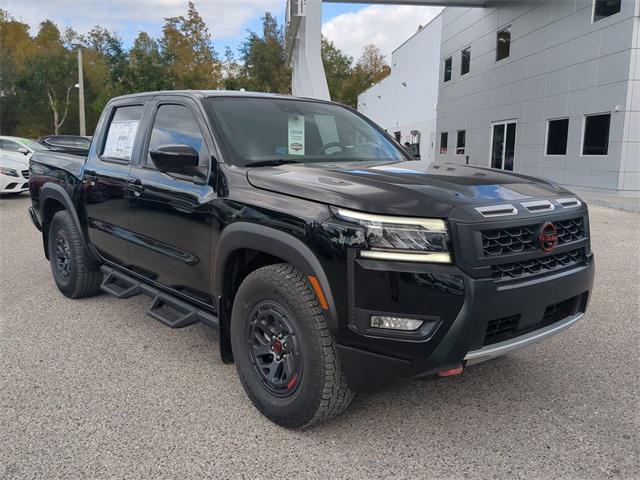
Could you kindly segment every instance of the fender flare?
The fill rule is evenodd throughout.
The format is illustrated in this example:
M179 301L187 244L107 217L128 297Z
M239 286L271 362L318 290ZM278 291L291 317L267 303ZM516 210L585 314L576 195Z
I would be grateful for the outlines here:
M86 235L79 218L75 204L66 190L59 184L49 182L42 187L39 193L40 216L43 226L43 239L46 246L48 240L46 236L44 225L44 214L46 205L49 200L54 200L62 204L72 217L72 219L80 233L85 250L88 256L94 261L99 262L99 260L89 247ZM45 254L48 255L47 249L45 247Z
M274 228L258 224L240 221L231 224L224 229L219 239L218 246L215 256L214 276L213 281L216 297L221 297L225 269L230 256L235 250L247 248L263 252L281 258L292 265L305 276L314 275L318 280L321 286L329 307L325 312L330 331L335 332L338 326L336 308L335 303L328 279L324 270L317 257L310 248L299 239L290 234Z

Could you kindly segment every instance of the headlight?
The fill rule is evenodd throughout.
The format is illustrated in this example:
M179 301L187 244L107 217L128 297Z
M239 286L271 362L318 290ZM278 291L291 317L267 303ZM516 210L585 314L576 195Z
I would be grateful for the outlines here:
M0 167L0 174L2 174L8 176L18 177L19 175L17 171L13 169L8 168Z
M334 210L337 217L347 221L357 223L365 227L367 244L369 249L361 252L361 257L376 259L441 263L451 263L451 257L449 249L449 237L446 222L440 219L433 219L406 217L399 217L370 214L338 208Z

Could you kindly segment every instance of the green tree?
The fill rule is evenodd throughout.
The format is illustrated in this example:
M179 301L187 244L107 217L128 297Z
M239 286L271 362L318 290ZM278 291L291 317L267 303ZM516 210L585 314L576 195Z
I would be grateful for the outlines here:
M166 89L170 87L168 80L165 75L165 66L158 42L145 32L140 32L136 38L129 52L128 71L128 80L131 85L131 91L136 92L153 91Z
M285 61L285 51L283 30L271 13L266 12L262 19L263 25L262 36L252 31L248 32L248 37L240 48L242 64L242 75L246 80L246 88L253 91L277 93L291 93L291 71Z
M390 74L390 68L385 61L385 57L378 48L373 44L369 44L364 46L362 55L358 60L351 74L344 83L342 93L344 102L354 107L357 107L357 96L364 91Z
M194 3L190 1L188 5L188 11L186 16L180 16L165 19L161 44L164 61L167 67L173 88L182 89L209 89L218 87L221 79L221 66L212 45L211 35L207 26L195 7Z
M348 79L352 72L352 68L353 58L345 54L335 46L333 42L323 37L321 45L321 54L327 81L330 95L332 100L337 102L348 103L344 96L344 82Z

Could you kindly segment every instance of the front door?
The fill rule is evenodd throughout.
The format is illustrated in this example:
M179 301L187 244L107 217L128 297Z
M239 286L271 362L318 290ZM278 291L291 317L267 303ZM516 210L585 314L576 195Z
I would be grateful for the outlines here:
M493 124L492 132L491 153L491 167L504 170L513 171L514 167L514 163L516 139L516 131L517 127L515 121L507 121Z
M145 140L140 160L132 165L129 177L128 195L130 208L129 222L133 237L130 245L132 270L150 279L207 303L212 303L210 283L212 227L212 208L215 195L215 179L210 173L212 145L208 145L204 118L196 103L190 99L173 97L156 101L152 106L150 135ZM199 152L199 175L192 176L162 173L156 169L148 151L163 145L187 144Z

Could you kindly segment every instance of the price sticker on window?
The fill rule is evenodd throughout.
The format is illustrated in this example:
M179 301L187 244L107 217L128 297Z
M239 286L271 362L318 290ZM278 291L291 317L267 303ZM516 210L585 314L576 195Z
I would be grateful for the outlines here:
M288 155L305 155L305 129L304 131L305 121L304 116L298 115L288 116Z

